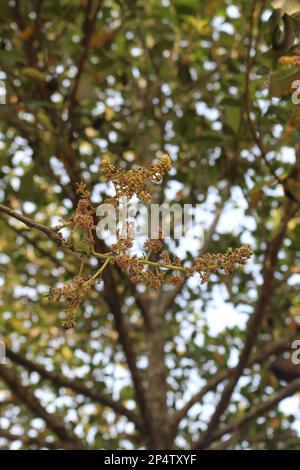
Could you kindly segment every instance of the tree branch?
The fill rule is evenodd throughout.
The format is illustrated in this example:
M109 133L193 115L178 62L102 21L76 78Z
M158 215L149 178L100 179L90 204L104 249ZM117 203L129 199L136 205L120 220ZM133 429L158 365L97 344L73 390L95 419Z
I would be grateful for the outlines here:
M61 234L56 231L57 230L47 228L47 227L17 212L16 212L9 208L1 204L0 205L0 211L22 222L29 227L38 230L43 233L54 242L57 246L61 246L63 241L62 238Z
M265 413L273 408L280 402L284 399L292 395L300 390L300 379L297 379L284 388L279 392L266 401L257 406L244 415L240 420L234 422L223 427L218 431L210 437L206 444L206 446L220 438L226 434L235 433L242 429L246 425L257 417L261 416Z
M61 250L65 250L69 252L73 255L79 256L85 253L81 251L76 249L69 243L65 242L61 234L58 230L53 228L49 228L42 224L24 215L14 211L11 209L1 204L0 205L0 211L22 222L27 226L31 228L35 229L43 233L58 246Z
M148 320L145 326L145 330L147 345L148 364L147 371L147 379L148 383L147 390L147 402L150 420L149 419L151 439L150 444L150 449L167 449L170 447L169 434L170 436L167 403L167 373L165 361L165 338L164 334L165 320L165 312L162 305L158 302L152 303L149 307L147 316Z
M97 0L95 10L92 18L90 18L92 10L93 4L92 0L88 0L86 6L84 22L82 28L84 33L83 42L82 40L83 48L83 52L81 56L77 65L77 73L75 77L69 100L69 108L68 112L69 118L69 122L71 122L76 102L76 96L80 82L84 69L85 63L87 59L89 51L90 43L90 39L93 33L96 24L97 18L98 13L103 2L103 0Z
M22 435L15 434L5 430L0 429L0 438L5 439L12 442L19 441L24 445L30 446L34 446L40 449L44 447L50 449L64 449L68 448L71 444L58 441L48 442L40 437L31 437L27 435L22 434Z
M41 240L33 239L32 239L27 235L26 230L19 230L15 227L8 223L8 219L5 217L0 216L0 220L1 220L6 223L6 226L11 230L18 236L22 237L26 242L34 247L39 253L43 258L48 258L57 268L61 268L61 264L59 260L52 255L52 253L40 247L38 243ZM68 270L65 266L65 270L71 274L73 274Z
M125 416L137 426L137 428L143 431L140 418L137 414L127 408L120 403L114 401L110 395L101 393L100 392L88 387L77 380L72 380L53 372L48 371L42 366L28 359L21 354L13 351L8 347L6 347L6 354L9 359L31 371L35 371L42 377L49 380L59 387L65 387L85 396L102 405L112 408L115 412Z
M131 375L133 383L138 404L140 408L143 419L143 424L147 430L149 427L149 416L146 402L144 382L142 375L137 366L137 361L136 354L134 350L133 343L129 333L129 329L125 318L124 317L121 305L120 297L115 288L116 283L114 277L115 272L110 265L103 273L103 280L105 285L104 296L107 303L110 308L114 318L115 327L118 334L120 343L122 346Z
M0 365L0 377L8 386L14 395L32 411L37 416L41 417L52 431L64 442L69 442L73 448L80 449L84 447L79 439L69 431L66 429L65 425L57 415L48 413L28 387L23 386L13 371L6 366Z
M205 395L212 390L213 390L222 382L232 376L235 370L234 367L230 369L224 370L217 374L202 387L197 393L192 396L182 408L174 412L172 416L172 427L175 428L174 431L177 430L180 422L187 414L190 409L197 403L200 402ZM256 353L247 363L247 368L251 368L255 364L259 364L263 362L271 356L276 355L290 348L292 342L295 338L295 336L291 336L280 340L275 343L267 344L265 348Z
M259 329L263 320L265 313L270 302L272 292L274 288L274 275L278 261L278 254L281 248L289 221L293 216L295 212L295 206L291 205L288 200L283 209L282 219L280 228L275 236L268 245L265 257L263 269L263 284L261 288L261 293L255 310L249 320L246 330L246 335L242 352L241 351L239 362L232 374L228 383L224 389L219 402L207 428L200 439L192 447L196 449L202 449L206 447L207 442L217 427L220 419L227 407L236 385L246 366L253 347L255 343Z

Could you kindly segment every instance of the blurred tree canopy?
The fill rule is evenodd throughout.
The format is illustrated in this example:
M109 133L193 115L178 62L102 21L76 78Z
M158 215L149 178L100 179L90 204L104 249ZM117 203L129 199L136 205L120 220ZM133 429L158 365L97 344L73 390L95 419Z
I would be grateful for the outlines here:
M287 52L273 51L268 20L272 12L271 2L262 0L37 0L0 0L0 79L6 83L6 104L0 104L0 264L0 334L5 342L8 364L0 366L0 444L1 448L182 449L224 448L299 449L299 438L295 429L296 409L289 413L279 402L300 390L299 368L285 375L283 356L289 353L299 330L300 307L299 284L300 193L299 188L299 139L300 107L292 102L292 82L300 78L299 48L297 38ZM104 159L124 169L147 165L167 152L174 166L161 185L152 187L157 201L203 204L206 234L203 248L168 242L170 254L181 253L187 262L200 253L219 253L246 243L255 251L250 263L230 275L214 274L204 287L194 278L179 286L165 286L157 290L134 285L116 266L108 266L102 281L83 302L73 331L65 333L61 325L64 315L60 306L47 298L48 289L70 279L78 272L80 261L56 245L52 228L72 215L77 204L76 183L85 181L97 206L112 189L101 176L100 165ZM98 259L90 258L90 270L95 269ZM272 367L275 355L282 362ZM297 18L293 18L296 34L298 26Z

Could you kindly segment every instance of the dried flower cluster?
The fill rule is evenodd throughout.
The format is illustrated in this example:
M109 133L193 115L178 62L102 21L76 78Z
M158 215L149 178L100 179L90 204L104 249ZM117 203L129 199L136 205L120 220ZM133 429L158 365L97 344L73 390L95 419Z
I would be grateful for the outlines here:
M299 65L300 60L300 56L294 55L292 56L281 56L279 59L279 63L284 66L291 67L295 67L298 65Z
M131 169L127 171L116 168L111 162L104 161L102 165L103 172L107 179L111 180L113 182L116 193L115 197L110 202L117 204L121 197L125 197L129 200L135 194L139 199L151 203L151 195L147 188L147 184L148 180L152 180L154 182L160 182L166 172L170 170L171 166L171 161L168 155L164 154L157 164L152 164L147 168L143 168Z
M300 122L300 113L298 108L296 106L296 108L287 124L286 124L284 133L283 138L286 139L296 130L299 128Z
M170 257L169 253L164 249L163 234L160 230L155 238L151 238L146 241L144 247L144 255L140 257L130 253L134 240L129 238L123 240L117 231L117 242L111 246L109 253L97 253L94 249L93 235L95 210L90 201L90 193L84 184L80 182L76 191L80 196L75 213L70 222L74 226L73 231L78 228L84 231L86 235L86 240L90 245L87 251L80 251L84 257L95 256L99 259L100 267L93 275L85 279L82 274L83 268L83 261L81 264L79 274L61 288L50 289L49 297L55 301L65 300L67 305L65 310L66 316L63 326L67 329L74 326L76 318L76 312L82 301L89 293L96 280L101 278L102 273L108 265L113 264L127 274L133 283L138 284L142 283L150 288L159 289L166 281L175 285L180 285L188 278L196 273L200 274L201 284L208 282L211 275L221 271L227 274L231 273L239 266L245 265L253 253L249 246L242 246L234 250L229 248L225 254L215 254L207 253L200 257L195 258L192 265L184 266L181 260L175 256ZM113 181L116 193L111 202L118 206L121 197L125 197L129 200L134 195L147 202L151 202L151 196L147 188L148 181L160 181L164 175L171 167L171 161L168 155L163 155L160 161L145 168L132 169L128 171L118 169L109 162L104 162L103 167L106 177Z
M162 231L160 230L156 237L152 239L151 238L146 241L144 245L144 248L151 251L156 252L160 252L163 246L163 240L162 242L163 236Z
M234 250L230 248L225 254L213 254L209 253L194 259L194 265L187 267L183 267L180 259L175 255L171 261L169 254L165 251L161 251L163 245L161 239L149 239L145 244L145 248L149 250L146 256L140 259L136 256L131 256L126 249L117 255L114 260L121 269L128 274L133 283L137 284L141 283L151 288L157 289L161 287L163 283L169 281L175 285L183 283L189 277L197 273L200 275L202 285L208 281L211 275L219 271L222 271L227 274L231 273L239 266L245 265L252 254L252 250L246 245L240 247ZM150 261L149 256L153 252L160 253L160 261ZM169 271L180 272L173 275L170 279Z
M235 270L237 266L241 266L246 264L249 259L252 255L252 250L248 246L244 245L234 250L229 248L225 254L213 254L209 253L202 256L204 257L198 257L194 259L195 263L193 267L188 270L192 273L196 272L200 274L202 284L208 282L210 275L215 273L220 270L227 274L231 273Z
M80 196L74 216L71 220L74 225L73 232L78 228L82 229L86 235L86 239L87 243L92 245L94 243L93 240L92 231L95 227L94 222L93 215L95 211L90 201L90 192L86 189L86 185L83 183L79 183L81 184L77 184L77 192Z
M90 293L92 286L94 282L93 279L85 279L79 275L74 277L74 279L68 282L61 288L54 288L50 289L49 294L49 298L54 301L65 301L67 305L65 309L66 318L63 322L62 325L64 329L69 329L75 326L76 320L76 313L83 299Z

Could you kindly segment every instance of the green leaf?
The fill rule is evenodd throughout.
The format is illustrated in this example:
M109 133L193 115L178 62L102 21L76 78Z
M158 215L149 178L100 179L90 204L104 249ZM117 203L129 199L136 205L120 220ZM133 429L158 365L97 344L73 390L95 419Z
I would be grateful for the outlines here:
M271 73L270 77L269 90L271 96L284 96L290 94L292 91L292 85L294 81L300 79L300 69L294 69L282 70Z

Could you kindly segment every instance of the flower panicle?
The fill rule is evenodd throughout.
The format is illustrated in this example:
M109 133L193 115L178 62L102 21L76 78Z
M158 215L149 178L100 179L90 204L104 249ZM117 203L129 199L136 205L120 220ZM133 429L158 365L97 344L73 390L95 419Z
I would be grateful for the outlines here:
M156 164L150 164L148 168L143 168L143 167L126 170L116 168L111 162L103 161L102 166L102 170L106 178L113 182L116 194L110 201L117 203L118 200L125 197L129 200L135 195L141 200L147 203L151 203L152 198L147 186L149 180L153 182L160 182L164 176L171 168L171 158L165 153Z
M207 253L194 259L189 266L185 266L181 259L164 249L163 234L161 229L145 242L143 255L139 256L131 253L134 243L134 234L129 230L131 236L123 238L121 232L117 231L117 241L111 247L109 253L97 253L94 248L93 232L95 228L94 219L95 210L91 202L91 194L84 183L79 183L76 188L79 198L75 212L69 223L73 224L73 232L78 228L85 233L85 240L90 246L88 251L80 250L83 255L79 274L69 281L62 287L50 289L49 295L50 299L57 302L62 301L66 302L65 313L65 319L62 326L66 329L73 328L76 322L76 315L84 298L88 296L97 279L101 279L102 273L109 265L114 265L129 276L130 280L135 284L142 284L153 289L160 289L165 282L178 286L182 285L189 277L198 274L200 278L201 284L207 283L211 275L221 271L226 274L232 273L240 266L245 265L254 252L246 245L233 249L229 247L225 253ZM113 182L117 194L110 200L117 206L121 197L129 199L134 195L147 202L151 202L151 196L147 186L149 181L159 182L171 168L171 159L166 153L159 161L150 165L146 168L136 168L127 170L119 169L110 162L104 160L102 167L106 177ZM101 264L96 272L85 279L82 274L85 261L89 257L95 256ZM130 222L128 221L128 228L130 228Z

